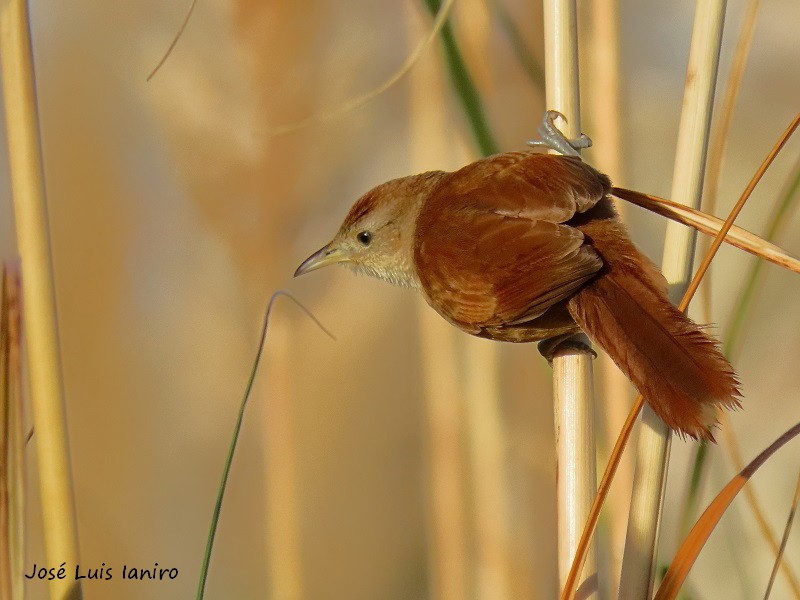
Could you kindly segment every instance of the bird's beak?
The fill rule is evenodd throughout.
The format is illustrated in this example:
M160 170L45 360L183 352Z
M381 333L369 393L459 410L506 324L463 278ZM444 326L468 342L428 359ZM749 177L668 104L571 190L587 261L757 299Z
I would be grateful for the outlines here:
M328 244L307 258L297 269L294 274L295 277L302 275L309 272L331 264L346 261L347 259L343 252L330 244Z

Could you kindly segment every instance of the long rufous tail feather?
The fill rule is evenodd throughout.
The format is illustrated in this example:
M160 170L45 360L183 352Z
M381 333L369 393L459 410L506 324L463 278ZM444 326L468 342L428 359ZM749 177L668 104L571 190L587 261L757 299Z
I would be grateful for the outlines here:
M592 236L592 244L603 254L607 266L605 272L586 286L569 301L568 307L572 316L584 331L605 350L669 427L693 438L713 439L710 427L716 423L716 406L735 408L739 406L739 384L733 369L721 352L716 341L670 303L666 295L663 278L652 263L621 236L605 240ZM599 233L591 225L586 228L586 234Z

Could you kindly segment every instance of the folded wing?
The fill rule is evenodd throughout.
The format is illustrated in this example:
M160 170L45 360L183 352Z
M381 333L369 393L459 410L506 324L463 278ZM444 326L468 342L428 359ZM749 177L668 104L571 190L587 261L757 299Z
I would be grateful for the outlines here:
M432 306L451 322L473 334L484 328L519 324L536 318L555 304L569 297L602 268L602 259L586 241L582 232L566 223L577 214L592 208L607 192L608 180L577 159L527 153L510 153L472 164L446 178L422 208L416 228L415 259L423 290Z

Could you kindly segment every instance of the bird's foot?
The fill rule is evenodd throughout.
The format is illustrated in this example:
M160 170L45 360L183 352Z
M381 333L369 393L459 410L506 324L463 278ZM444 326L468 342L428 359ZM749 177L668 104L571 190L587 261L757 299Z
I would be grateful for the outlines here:
M558 353L569 352L571 349L581 353L588 353L597 359L597 354L592 348L585 336L581 334L567 333L543 340L538 343L539 352L547 359L548 363L552 365L553 358Z
M565 117L559 112L555 110L546 111L542 121L537 130L541 139L531 140L526 144L536 147L543 147L554 150L564 155L580 157L579 150L590 147L592 143L591 139L586 135L582 133L577 139L569 139L556 127L554 122L557 117L560 117L566 121Z

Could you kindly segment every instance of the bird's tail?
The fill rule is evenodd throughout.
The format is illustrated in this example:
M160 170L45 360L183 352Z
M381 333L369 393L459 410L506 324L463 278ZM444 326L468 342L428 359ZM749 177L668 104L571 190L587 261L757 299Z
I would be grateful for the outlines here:
M605 350L669 427L693 438L714 439L709 427L716 423L715 407L739 408L739 385L734 370L721 352L716 341L670 303L666 294L666 282L655 266L632 245L619 222L612 223L588 223L581 228L604 259L606 266L602 274L579 291L568 303L570 313L583 330Z

